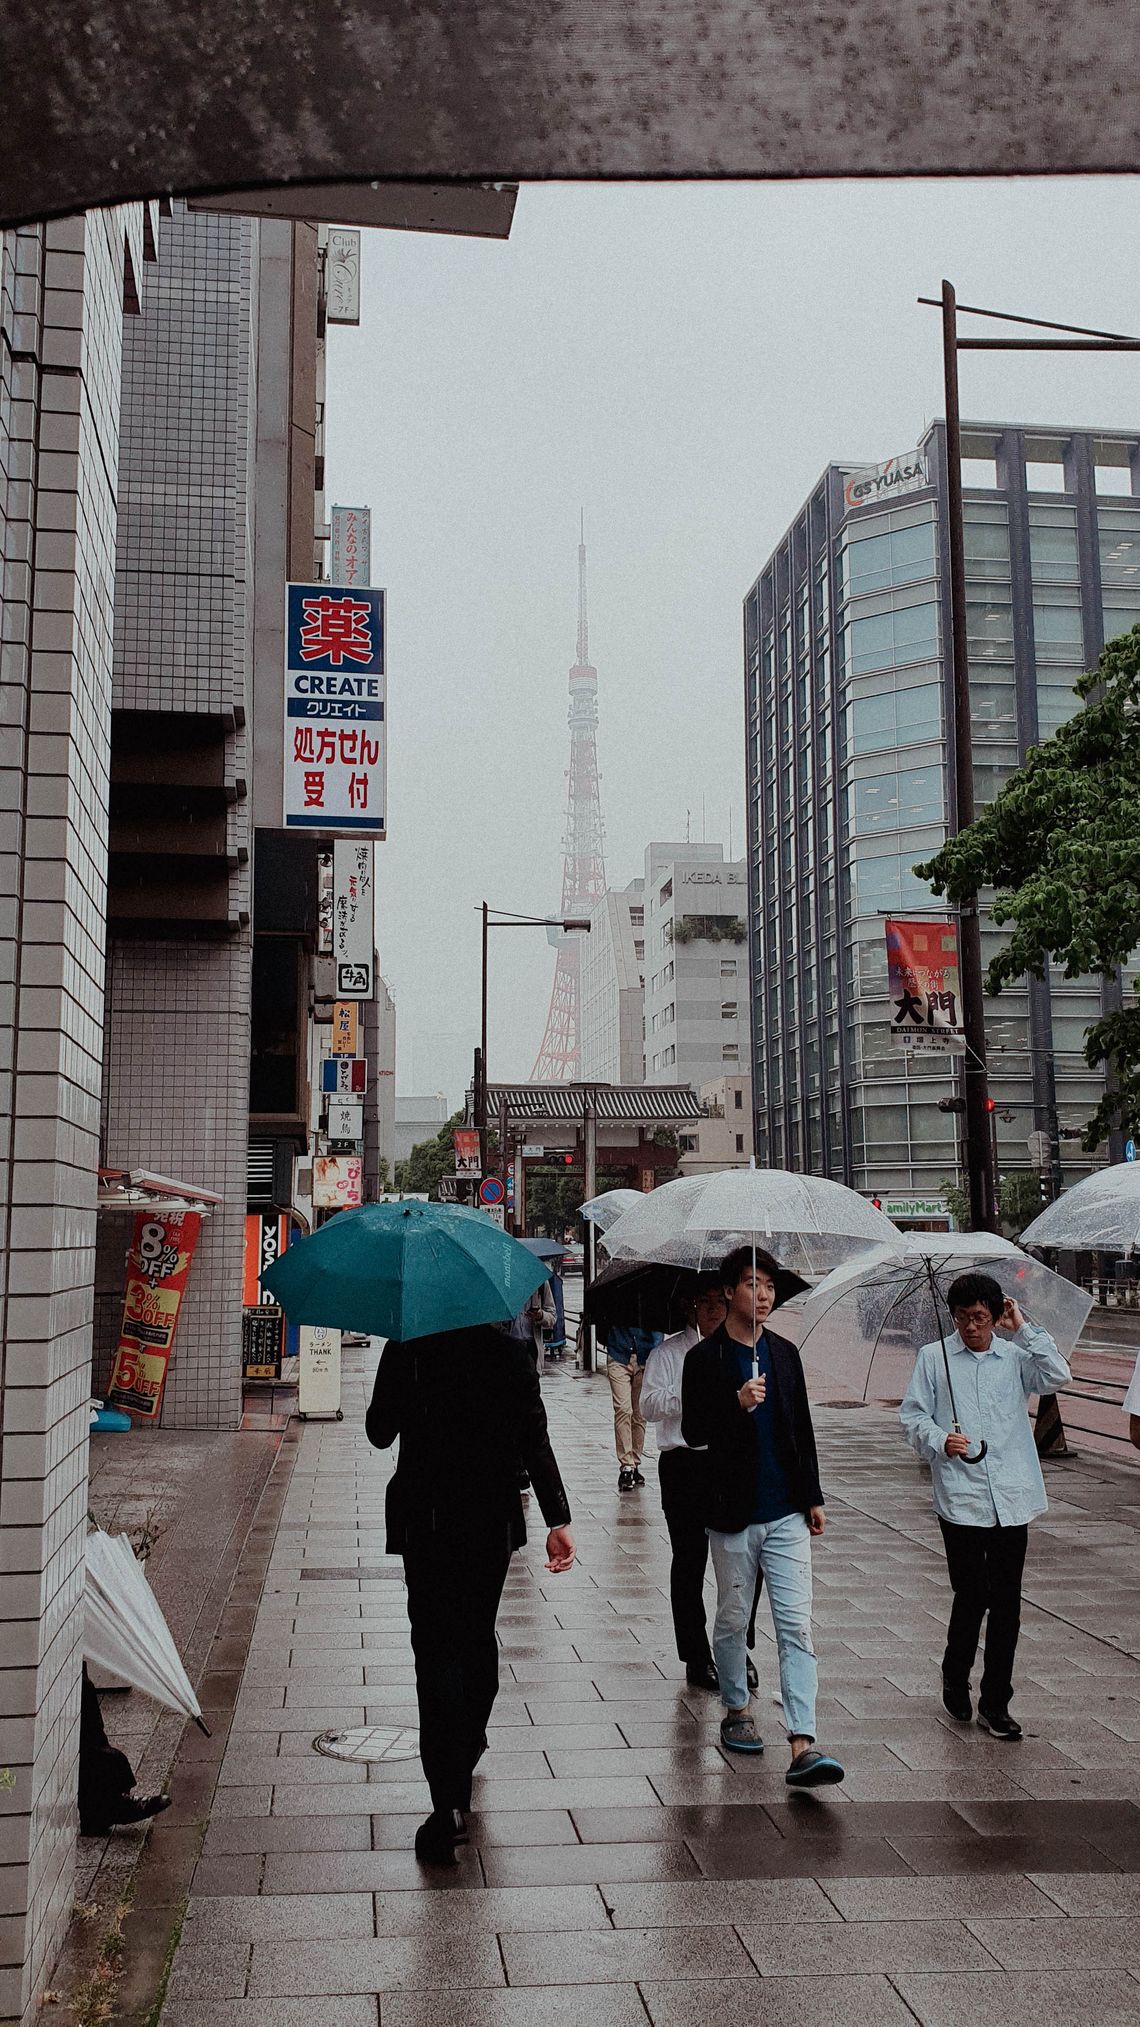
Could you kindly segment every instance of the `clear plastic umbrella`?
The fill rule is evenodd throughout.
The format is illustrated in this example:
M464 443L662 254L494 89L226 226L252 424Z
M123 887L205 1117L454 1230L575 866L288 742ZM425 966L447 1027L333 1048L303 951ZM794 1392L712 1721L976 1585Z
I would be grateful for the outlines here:
M595 1196L580 1206L577 1215L593 1225L603 1233L626 1211L643 1202L642 1192L626 1187L618 1187Z
M897 1248L901 1238L895 1226L866 1199L842 1185L825 1178L779 1170L741 1167L673 1181L646 1195L608 1229L605 1244L611 1260L648 1261L699 1268L715 1265L736 1246L754 1244L770 1252L783 1266L803 1275L818 1275L876 1247Z
M1022 1244L1085 1251L1130 1254L1140 1247L1140 1163L1120 1163L1085 1177L1039 1214L1022 1234Z
M1018 1301L1028 1319L1051 1332L1064 1356L1070 1357L1091 1309L1091 1298L1081 1289L1029 1256L1018 1246L992 1233L955 1234L918 1232L902 1235L903 1251L852 1262L829 1275L814 1290L782 1306L774 1326L799 1347L803 1361L821 1380L859 1398L899 1399L905 1393L918 1348L954 1328L944 1296L955 1278L972 1269L992 1275L1004 1292Z
M192 1718L204 1732L210 1735L168 1626L127 1536L93 1531L86 1539L85 1621L83 1645L85 1658L168 1707Z

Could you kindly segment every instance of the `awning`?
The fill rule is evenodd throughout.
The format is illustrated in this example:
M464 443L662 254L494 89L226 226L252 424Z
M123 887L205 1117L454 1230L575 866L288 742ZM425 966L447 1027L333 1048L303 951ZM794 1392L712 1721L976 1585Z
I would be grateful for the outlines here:
M198 1185L145 1170L107 1167L98 1170L98 1210L103 1211L148 1209L161 1212L196 1211L205 1217L224 1202L222 1196Z

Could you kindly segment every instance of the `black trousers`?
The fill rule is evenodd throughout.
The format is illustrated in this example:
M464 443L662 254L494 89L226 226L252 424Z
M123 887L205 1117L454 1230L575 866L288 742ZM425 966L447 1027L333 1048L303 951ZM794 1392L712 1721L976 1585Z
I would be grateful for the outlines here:
M403 1555L418 1701L420 1755L435 1811L470 1807L472 1772L484 1749L486 1730L498 1690L499 1653L496 1636L496 1617L512 1551L505 1526L491 1537L467 1536L458 1547L452 1534L425 1533L409 1542Z
M135 1784L135 1776L128 1758L108 1741L97 1694L84 1664L82 1675L78 1781L78 1796L81 1830L83 1834L100 1834L116 1822L123 1804Z
M1012 1672L1020 1626L1021 1588L1028 1536L1027 1525L982 1527L952 1523L940 1518L950 1580L954 1596L943 1663L944 1678L952 1688L965 1691L976 1655L983 1619L988 1614L979 1701L987 1711L1004 1712L1012 1695Z
M659 1478L663 1511L671 1544L670 1597L678 1656L687 1667L699 1667L713 1660L708 1636L704 1584L709 1552L706 1525L707 1501L705 1490L707 1458L704 1454L679 1447L659 1453ZM746 1643L750 1651L755 1643L755 1614L763 1580L759 1571Z

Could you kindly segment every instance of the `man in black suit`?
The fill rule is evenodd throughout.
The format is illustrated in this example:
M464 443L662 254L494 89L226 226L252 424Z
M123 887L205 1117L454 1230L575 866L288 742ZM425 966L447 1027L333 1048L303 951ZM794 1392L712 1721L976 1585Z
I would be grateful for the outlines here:
M791 1753L786 1782L793 1787L813 1787L843 1779L843 1767L815 1744L817 1673L811 1627L811 1539L823 1534L825 1517L814 1435L801 1362L796 1346L765 1328L783 1274L768 1254L745 1246L730 1254L721 1268L729 1310L721 1327L687 1353L682 1376L682 1435L688 1446L707 1446L706 1515L718 1594L712 1648L725 1710L720 1737L726 1750L756 1754L764 1750L749 1708L745 1639L758 1570L762 1571L778 1646L782 1697Z
M519 1485L520 1469L527 1473L548 1526L547 1569L569 1570L575 1558L568 1501L550 1444L535 1364L525 1345L492 1324L385 1344L365 1422L370 1443L384 1449L399 1437L398 1462L386 1496L387 1552L403 1555L420 1719L420 1753L432 1800L432 1812L415 1837L416 1854L426 1863L455 1864L455 1845L466 1836L464 1812L470 1806L473 1769L486 1747L486 1729L498 1689L496 1617L511 1555L527 1538Z

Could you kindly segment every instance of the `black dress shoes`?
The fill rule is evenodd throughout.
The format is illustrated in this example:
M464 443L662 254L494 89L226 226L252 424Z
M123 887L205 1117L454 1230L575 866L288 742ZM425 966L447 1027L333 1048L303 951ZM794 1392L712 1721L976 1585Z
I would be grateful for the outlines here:
M969 1723L973 1715L972 1701L968 1689L961 1689L949 1683L944 1678L942 1698L945 1709L956 1720L962 1723Z
M719 1691L719 1678L714 1664L711 1659L703 1663L687 1665L686 1670L686 1680L689 1686L715 1692Z
M457 1809L445 1811L433 1811L416 1832L414 1843L415 1854L420 1863L453 1866L457 1864L456 1846L459 1842L466 1841L467 1831L463 1813Z

